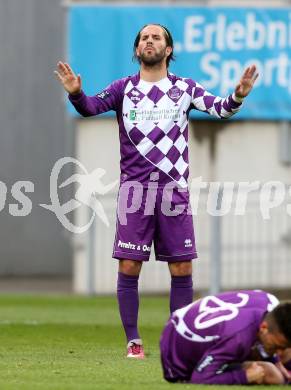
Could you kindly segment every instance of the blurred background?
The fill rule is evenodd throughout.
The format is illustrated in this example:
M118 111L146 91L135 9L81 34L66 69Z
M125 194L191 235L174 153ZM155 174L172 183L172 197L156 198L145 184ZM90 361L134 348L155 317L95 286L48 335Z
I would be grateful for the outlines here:
M92 209L84 204L57 213L40 205L55 203L56 192L60 208L74 198L79 183L59 186L75 173L90 173L99 168L104 169L103 184L109 184L119 179L119 135L114 113L88 119L80 118L69 104L53 73L59 59L68 61L76 72L81 74L85 92L92 95L102 91L112 81L138 71L138 65L132 62L132 49L134 38L142 26L148 23L161 23L169 28L175 40L176 61L169 70L197 81L213 93L223 96L231 93L244 68L254 62L261 74L255 89L246 100L240 113L229 121L215 121L203 113L192 112L189 130L190 180L201 177L201 181L222 183L235 182L230 210L223 217L209 214L209 186L201 191L194 221L199 258L194 265L194 283L198 292L243 288L266 288L288 296L291 289L291 4L288 0L256 0L255 8L252 1L181 1L130 2L35 0L0 2L0 39L2 51L0 63L0 83L2 90L0 97L1 132L0 155L0 292L16 291L59 292L90 294L115 294L117 262L111 258L115 227L115 211L117 187L100 199L110 223L107 228L97 216L88 230L81 233L73 233L64 222L65 217L74 226L85 226L93 215ZM167 265L152 261L144 266L141 278L141 292L166 293L170 287ZM238 187L259 182L249 196L245 215L235 215ZM51 177L56 162L65 157L75 158L82 166L73 160L63 164L59 170L55 189ZM260 207L265 193L270 197L268 219Z

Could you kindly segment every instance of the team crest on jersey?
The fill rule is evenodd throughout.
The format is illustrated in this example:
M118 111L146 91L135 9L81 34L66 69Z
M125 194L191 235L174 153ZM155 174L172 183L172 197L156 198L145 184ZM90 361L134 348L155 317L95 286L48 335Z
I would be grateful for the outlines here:
M183 93L184 92L177 87L178 86L174 86L170 89L169 89L168 93L167 93L170 99L174 101L175 103L179 100Z

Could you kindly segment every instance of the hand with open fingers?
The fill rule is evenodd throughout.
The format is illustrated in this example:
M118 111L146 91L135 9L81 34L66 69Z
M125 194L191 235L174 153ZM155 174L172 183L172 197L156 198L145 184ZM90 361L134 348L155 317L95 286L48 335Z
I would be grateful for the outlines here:
M58 71L53 71L57 78L63 86L66 91L70 94L77 94L81 92L82 85L81 82L81 78L79 74L75 76L75 74L69 65L69 64L60 61L57 65L57 67Z
M235 96L239 98L243 98L247 96L249 94L253 87L255 82L258 77L258 74L257 69L255 65L253 65L246 68L240 80L235 89Z
M265 373L264 368L255 362L252 362L246 369L246 374L248 382L248 383L257 384L262 384L264 380Z

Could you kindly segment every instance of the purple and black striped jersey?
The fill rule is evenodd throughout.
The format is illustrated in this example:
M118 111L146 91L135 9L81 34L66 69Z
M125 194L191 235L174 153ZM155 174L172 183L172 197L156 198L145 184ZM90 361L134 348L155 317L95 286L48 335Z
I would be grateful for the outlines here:
M169 182L173 181L182 188L186 188L189 171L188 146L188 121L190 109L194 109L205 112L218 118L228 118L239 110L241 103L233 94L225 98L215 96L206 91L201 85L190 79L182 78L169 73L167 77L157 82L147 82L141 79L139 74L115 81L99 94L90 97L85 95L83 91L76 95L69 95L69 99L79 113L85 117L97 115L111 110L116 111L120 134L121 170L121 181L136 180L143 184L148 183L152 172L159 172L159 185L163 186Z
M170 381L185 381L193 383L210 384L247 384L245 371L236 364L246 361L249 357L253 346L258 343L257 337L260 325L266 313L272 310L279 303L276 297L263 291L250 291L227 292L206 297L174 312L164 330L160 341L162 359L165 378Z

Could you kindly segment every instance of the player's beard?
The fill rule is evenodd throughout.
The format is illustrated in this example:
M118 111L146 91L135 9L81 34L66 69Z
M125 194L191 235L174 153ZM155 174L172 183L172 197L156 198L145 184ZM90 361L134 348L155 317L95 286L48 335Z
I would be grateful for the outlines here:
M145 49L144 53L143 51L139 57L140 62L147 66L153 67L161 64L166 57L166 49L164 49L159 52L154 51L156 52L155 53L149 56L149 54L148 56Z

